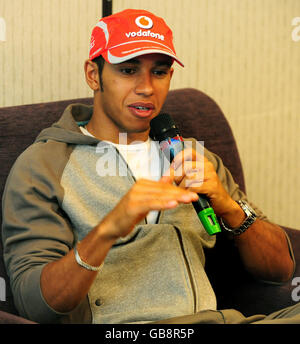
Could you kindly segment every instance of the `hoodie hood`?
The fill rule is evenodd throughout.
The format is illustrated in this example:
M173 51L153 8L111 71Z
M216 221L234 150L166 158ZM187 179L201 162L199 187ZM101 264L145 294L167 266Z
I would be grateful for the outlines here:
M95 138L85 135L80 131L79 126L84 125L88 123L92 115L93 111L93 105L75 104L70 104L64 111L60 119L56 122L50 127L43 130L41 132L36 139L35 142L44 142L50 140L72 144L98 144L99 140Z

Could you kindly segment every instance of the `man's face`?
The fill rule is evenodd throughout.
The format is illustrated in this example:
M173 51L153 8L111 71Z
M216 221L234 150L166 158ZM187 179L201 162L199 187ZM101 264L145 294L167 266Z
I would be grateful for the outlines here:
M117 142L120 132L126 132L128 141L138 140L143 141L147 139L150 126L150 122L160 111L168 92L173 71L171 67L172 59L162 54L148 54L127 61L123 63L113 65L106 62L102 71L103 91L98 93L99 98L99 104L98 113L101 118L101 125L106 132L106 137L109 133L110 141Z

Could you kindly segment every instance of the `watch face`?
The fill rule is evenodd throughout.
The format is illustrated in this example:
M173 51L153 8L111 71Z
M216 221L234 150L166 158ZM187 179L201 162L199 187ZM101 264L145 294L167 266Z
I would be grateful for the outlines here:
M238 202L242 207L245 211L246 213L248 209L248 213L249 212L254 215L256 215L256 213L252 207L251 208L250 204L245 201L238 201ZM247 216L250 216L250 214L247 214Z
M221 217L220 219L222 227L227 231L231 232L234 235L239 235L246 231L252 224L256 220L257 216L255 211L254 210L247 202L242 200L239 200L235 202L237 202L243 210L246 215L246 218L242 224L237 228L229 228L226 226Z

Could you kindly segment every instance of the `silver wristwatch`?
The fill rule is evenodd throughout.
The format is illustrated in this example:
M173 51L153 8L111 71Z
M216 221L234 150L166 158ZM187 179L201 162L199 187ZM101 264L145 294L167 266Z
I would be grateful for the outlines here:
M240 226L236 228L230 228L224 224L224 223L221 217L220 221L222 226L226 231L230 232L234 235L239 235L246 231L254 222L256 220L257 216L256 212L253 209L246 201L242 200L237 200L239 201L236 201L240 206L244 212L246 216L246 218Z

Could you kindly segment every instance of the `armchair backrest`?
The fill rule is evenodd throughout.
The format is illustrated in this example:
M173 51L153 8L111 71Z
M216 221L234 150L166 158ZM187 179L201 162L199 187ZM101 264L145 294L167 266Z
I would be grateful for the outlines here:
M173 116L184 137L193 137L200 141L204 141L205 147L222 157L225 164L229 169L242 190L245 190L244 178L240 160L234 137L227 121L219 107L212 99L202 92L195 89L186 88L186 89L173 90L169 92L163 110ZM14 162L20 153L31 144L42 129L49 126L59 118L68 104L75 103L93 104L93 98L85 98L83 99L78 99L37 104L0 108L0 198L2 199L3 190L7 176ZM17 314L13 304L12 297L7 276L5 272L2 256L2 242L0 239L0 281L3 288L4 283L6 289L4 294L2 289L2 299L0 299L0 310L12 313ZM0 210L0 223L2 223L2 214Z

